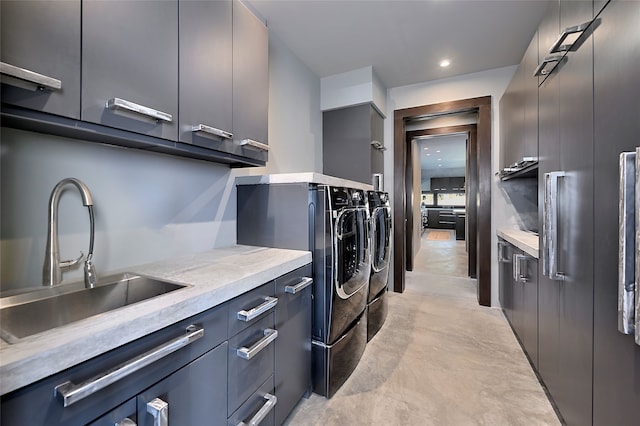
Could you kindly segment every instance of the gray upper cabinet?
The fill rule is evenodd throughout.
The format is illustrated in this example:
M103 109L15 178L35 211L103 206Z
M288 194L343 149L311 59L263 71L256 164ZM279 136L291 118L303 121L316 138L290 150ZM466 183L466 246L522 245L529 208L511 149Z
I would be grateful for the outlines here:
M232 124L232 0L207 2L192 0L180 0L179 5L179 108L180 112L179 141L205 147L229 151L229 146L233 145Z
M268 29L245 5L238 1L233 0L233 135L233 139L242 149L242 155L252 158L265 161L268 157L268 105L269 101L268 38Z
M383 173L383 154L382 150L383 136L383 118L371 104L365 104L323 112L323 169L325 174L369 184L372 184L372 173Z
M1 31L0 55L2 64L2 102L66 117L79 119L80 115L80 42L81 0L59 1L4 1L0 3Z
M178 0L154 1L113 1L85 0L82 6L82 120L170 140L177 140L178 85Z

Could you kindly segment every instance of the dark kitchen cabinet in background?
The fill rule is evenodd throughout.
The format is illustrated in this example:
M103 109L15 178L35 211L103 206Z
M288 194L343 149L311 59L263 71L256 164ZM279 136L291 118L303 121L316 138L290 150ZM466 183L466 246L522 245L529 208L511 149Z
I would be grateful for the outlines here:
M261 160L266 161L268 156L268 119L269 87L268 28L243 4L237 0L233 0L233 138L236 143L243 144L241 150L243 155Z
M372 184L372 174L384 172L382 144L383 140L383 118L371 104L365 104L323 112L323 172L328 175L360 182Z
M233 153L232 88L232 4L230 0L206 2L193 0L179 0L179 141Z
M640 3L633 1L621 1L613 0L597 19L598 27L593 31L594 63L594 104L595 182L595 199L597 203L594 233L595 247L594 332L593 425L637 425L640 418L640 346L634 344L633 335L624 335L618 331L617 295L618 269L618 191L619 155L623 152L633 152L640 144L640 99L638 87L638 71L640 67L639 43L640 39Z
M430 183L431 187L430 189L432 192L437 191L441 192L446 191L446 192L453 191L465 191L465 177L463 176L461 177L432 177Z
M156 1L131 1L121 2L89 0L83 2L82 27L82 120L175 141L178 134L178 0ZM134 112L122 107L108 107L117 98L149 109L143 112Z
M0 59L3 64L24 69L58 80L61 85L61 89L38 88L38 84L27 83L22 80L4 80L9 73L3 71L3 82L0 94L4 103L71 118L80 119L80 81L81 33L81 0L57 1L4 1L0 3Z

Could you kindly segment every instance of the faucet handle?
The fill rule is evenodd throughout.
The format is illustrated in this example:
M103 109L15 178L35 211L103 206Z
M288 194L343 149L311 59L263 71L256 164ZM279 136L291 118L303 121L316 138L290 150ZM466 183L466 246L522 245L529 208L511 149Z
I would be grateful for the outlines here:
M71 260L61 261L59 263L60 268L67 269L71 268L71 267L76 265L83 259L84 255L85 254L81 251L79 257L75 259Z

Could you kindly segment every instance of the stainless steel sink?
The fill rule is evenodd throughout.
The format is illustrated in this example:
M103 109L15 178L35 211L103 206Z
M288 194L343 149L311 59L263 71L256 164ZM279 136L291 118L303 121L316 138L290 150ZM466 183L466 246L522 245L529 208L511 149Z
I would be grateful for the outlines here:
M137 275L127 273L102 279L95 288L86 289L83 282L60 285L10 297L0 298L0 336L9 343L16 343L20 339L83 319L156 297L186 287L186 286Z

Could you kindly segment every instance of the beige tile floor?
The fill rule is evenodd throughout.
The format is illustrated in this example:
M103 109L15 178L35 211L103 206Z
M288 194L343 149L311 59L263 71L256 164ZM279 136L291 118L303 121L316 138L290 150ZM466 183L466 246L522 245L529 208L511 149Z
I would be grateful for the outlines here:
M423 234L422 247L415 260L415 271L407 273L405 294L389 293L389 312L385 325L369 344L356 370L331 400L315 395L301 402L285 423L292 425L559 425L554 412L500 309L477 306L475 281L466 277L466 258L463 241L427 241Z

